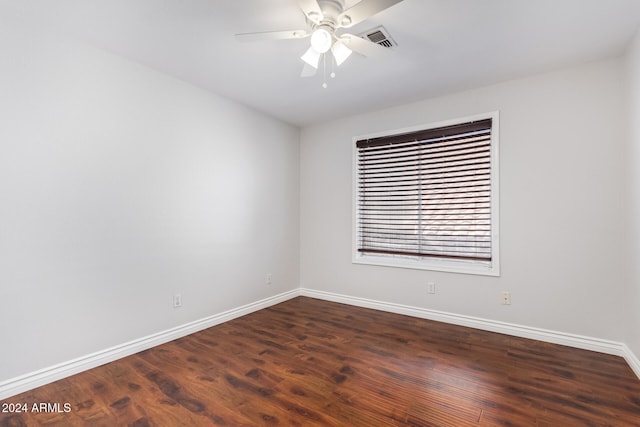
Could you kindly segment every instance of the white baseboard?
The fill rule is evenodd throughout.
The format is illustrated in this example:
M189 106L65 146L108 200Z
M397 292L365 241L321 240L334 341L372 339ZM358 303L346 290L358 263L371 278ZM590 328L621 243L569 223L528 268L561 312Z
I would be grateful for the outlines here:
M638 378L640 378L640 359L630 350L626 344L623 344L624 352L623 356L627 362Z
M4 381L0 385L0 399L4 399L29 390L110 362L185 336L285 301L300 295L300 288L217 314L173 328L72 360Z
M165 343L199 331L277 304L298 296L304 296L356 306L411 316L515 336L559 344L623 357L637 376L640 378L640 359L623 343L514 324L404 305L303 288L299 288L189 323L63 363L5 381L0 384L0 399L4 399L46 384Z
M636 374L640 379L640 362L625 344L601 339L514 324L475 317L392 303L302 288L299 295L368 308L432 320L494 332L553 343L588 350L624 357Z

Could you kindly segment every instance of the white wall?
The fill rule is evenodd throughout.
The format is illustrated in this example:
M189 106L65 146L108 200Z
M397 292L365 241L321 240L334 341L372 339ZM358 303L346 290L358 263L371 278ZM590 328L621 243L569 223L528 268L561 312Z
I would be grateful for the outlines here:
M640 30L629 48L627 59L629 106L630 139L629 172L629 187L630 191L629 198L629 256L630 278L629 282L628 305L629 318L627 322L627 334L625 342L635 355L640 359L640 215Z
M634 228L628 260L634 267L640 248L640 173L626 186L626 117L631 117L633 155L630 169L640 169L640 35L626 62L611 60L308 127L303 132L246 108L116 56L3 21L0 26L0 241L0 337L0 382L301 286L306 288L409 305L624 342L640 355L640 267L626 275L624 242L630 217ZM497 110L501 113L501 278L351 265L351 137ZM625 103L625 70L632 89L630 116ZM170 307L173 293L182 293L185 306L177 310ZM498 304L501 290L512 291L512 306ZM437 282L437 294L425 294L428 280ZM632 195L631 217L625 214L627 189ZM265 273L273 273L274 283L265 287Z
M621 342L625 338L620 297L626 294L624 201L625 117L623 60L610 60L367 114L350 117L303 129L301 137L301 286L305 288L431 309ZM352 140L354 136L457 118L495 110L500 110L501 277L497 278L351 264L352 193ZM512 293L512 306L500 306L499 295L504 289ZM436 281L437 293L429 296L425 290L428 281Z
M287 291L298 287L299 199L299 130L209 93L113 55L0 19L0 247L0 337L0 382ZM184 307L172 309L172 294L182 293ZM265 285L265 274L273 273L273 285Z

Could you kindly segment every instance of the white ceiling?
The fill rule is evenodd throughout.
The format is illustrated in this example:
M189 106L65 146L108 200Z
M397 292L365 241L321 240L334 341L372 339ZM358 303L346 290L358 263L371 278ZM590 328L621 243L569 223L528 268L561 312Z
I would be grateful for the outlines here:
M303 15L294 0L0 0L0 14L11 14L29 24L49 27L252 107L287 122L302 126L352 114L369 111L621 54L640 25L640 0L405 0L349 30L355 34L383 24L398 45L391 56L381 59L366 58L354 54L337 70L327 89L322 88L322 73L312 78L299 78L303 63L299 57L308 47L309 39L240 43L234 37L234 33L306 28ZM348 6L358 0L347 0Z

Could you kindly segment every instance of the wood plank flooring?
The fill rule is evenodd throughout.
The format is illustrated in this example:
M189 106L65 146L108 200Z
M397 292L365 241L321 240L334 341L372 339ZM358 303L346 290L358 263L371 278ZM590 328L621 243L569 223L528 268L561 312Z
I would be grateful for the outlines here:
M640 426L640 382L622 358L509 336L307 298L300 297L8 399L0 404L27 404L27 413L0 413L0 426L347 426L351 427L406 426ZM33 404L45 404L43 412L33 412Z

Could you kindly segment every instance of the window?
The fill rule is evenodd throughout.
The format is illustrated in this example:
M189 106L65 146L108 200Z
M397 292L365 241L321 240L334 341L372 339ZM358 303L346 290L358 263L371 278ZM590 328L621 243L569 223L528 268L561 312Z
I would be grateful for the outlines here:
M498 113L397 132L392 134L355 138L354 262L381 265L493 275L498 275L498 242L497 127Z

